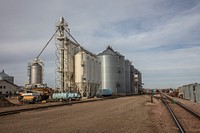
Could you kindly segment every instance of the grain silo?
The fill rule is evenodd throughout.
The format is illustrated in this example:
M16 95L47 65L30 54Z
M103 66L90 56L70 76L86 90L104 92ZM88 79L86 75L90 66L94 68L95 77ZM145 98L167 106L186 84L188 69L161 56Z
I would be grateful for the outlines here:
M109 45L107 48L107 49L98 55L99 59L101 63L101 89L111 89L113 94L125 94L125 67L124 56L123 56L117 52L113 50Z
M130 80L131 82L130 77L130 72L131 62L129 60L125 60L125 82L126 94L129 95L131 94L131 83Z
M44 86L43 81L43 71L44 63L43 61L39 59L36 59L34 60L28 64L28 72L29 80L29 84L25 85L29 87L28 88L38 87L40 86Z
M118 63L117 61L118 65L118 81L119 85L118 83L118 88L117 93L120 95L125 95L126 93L125 77L125 57L118 52L117 51L118 57Z
M77 86L78 91L80 92L81 96L86 97L94 97L94 95L95 95L100 83L97 80L96 75L100 75L99 71L95 68L99 68L100 66L100 64L95 64L97 61L97 57L88 53L87 53L84 51L79 51L75 56L75 82Z
M130 70L130 81L131 85L130 83L131 93L132 95L135 94L135 87L134 83L135 85L134 80L134 67L135 66L131 65Z

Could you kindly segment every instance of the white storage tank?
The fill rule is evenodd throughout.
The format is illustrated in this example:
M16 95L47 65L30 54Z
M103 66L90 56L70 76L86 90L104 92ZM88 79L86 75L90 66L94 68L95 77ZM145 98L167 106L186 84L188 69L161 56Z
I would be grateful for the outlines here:
M90 64L89 55L86 53L82 51L78 52L75 56L75 82L78 83L85 82L89 82L90 78Z
M95 77L94 78L95 65L95 60L93 56L90 57L91 61L90 63L91 65L91 74L90 79L91 77L90 82L93 83L94 83Z
M83 53L82 52L78 52L75 56L75 82L78 83L82 82L83 74L84 65L83 54L82 56Z
M90 83L91 83L92 77L92 59L90 55L88 53L87 55L86 63L87 65L87 82Z
M83 96L92 97L96 94L96 90L98 87L96 83L94 82L97 82L96 75L98 75L99 71L96 70L96 67L98 67L95 63L97 62L97 58L89 53L83 52L85 51L79 51L75 56L75 82L77 86L77 88L81 94Z
M100 75L98 68L99 70L99 65L98 60L99 59L95 58L95 66L94 71L95 69L94 74L95 80L95 84L98 84L98 79L99 73Z

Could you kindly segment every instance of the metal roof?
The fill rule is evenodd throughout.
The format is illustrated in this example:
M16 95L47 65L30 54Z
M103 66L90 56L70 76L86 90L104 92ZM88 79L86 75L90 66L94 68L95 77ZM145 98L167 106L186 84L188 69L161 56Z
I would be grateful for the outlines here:
M109 55L120 56L124 56L122 55L117 51L114 51L110 45L109 45L106 50L105 50L102 52L98 54L98 56L105 55Z
M19 86L6 80L0 80L0 84L2 82L6 82L13 85L14 86L19 87Z
M4 72L4 71L3 69L1 73L0 71L0 76L4 77L5 76L10 76Z

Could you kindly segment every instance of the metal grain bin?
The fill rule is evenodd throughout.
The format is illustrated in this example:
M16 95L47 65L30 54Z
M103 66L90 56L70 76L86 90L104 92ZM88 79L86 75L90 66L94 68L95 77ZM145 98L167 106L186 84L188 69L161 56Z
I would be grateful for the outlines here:
M43 67L40 63L36 62L34 62L30 67L30 80L31 84L42 84L43 82Z
M125 77L125 57L122 55L118 53L118 64L119 68L117 69L119 69L118 73L119 77L118 82L119 82L118 89L117 93L120 94L125 95L126 93Z
M101 62L101 78L102 84L101 88L104 89L113 89L111 90L115 93L117 93L117 75L118 77L117 70L117 65L118 67L117 60L118 59L117 55L103 55L99 56L99 58Z
M126 94L129 95L131 94L131 87L130 76L130 72L131 62L129 60L125 60L125 82Z
M101 62L101 80L102 84L101 88L104 89L112 89L112 93L115 94L120 94L124 95L126 94L125 83L125 63L124 56L119 53L118 52L113 50L109 45L108 48L104 51L98 55L99 59Z

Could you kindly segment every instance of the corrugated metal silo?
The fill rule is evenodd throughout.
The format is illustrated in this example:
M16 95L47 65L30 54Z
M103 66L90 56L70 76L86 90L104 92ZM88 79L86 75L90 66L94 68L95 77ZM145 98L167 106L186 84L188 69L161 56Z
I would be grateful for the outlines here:
M134 67L135 66L131 65L130 70L130 79L131 85L130 83L131 87L130 85L131 89L131 94L135 94L135 87L134 83L135 85L134 78Z
M37 84L41 84L39 85L43 84L43 61L38 59L35 60L31 63L29 67L30 67L30 84L34 85Z
M99 58L101 62L101 73L102 89L112 89L112 90L115 94L117 90L116 91L117 85L117 64L118 66L117 61L117 55L103 55L99 56Z
M96 82L97 82L96 75L99 75L99 71L96 71L97 66L98 67L100 67L95 64L97 62L97 58L94 56L83 51L79 51L75 56L75 82L77 86L77 88L81 94L82 96L93 97L96 93L97 88L99 87Z
M100 86L101 82L101 62L98 58L98 82L97 82Z
M119 76L119 77L118 84L119 82L118 89L118 94L126 95L124 94L126 94L125 79L125 57L122 55L118 53L118 63L119 69L118 67L119 72L118 70Z
M98 62L97 58L94 58L94 80L95 86L98 82Z
M120 62L119 54L116 52L109 46L107 49L98 55L99 59L99 60L101 63L101 89L111 89L113 93L114 94L118 93L119 90L120 92L120 78L122 78L122 76L120 74L120 69L123 69L124 67L122 68L123 64L124 63L120 64ZM122 60L120 61L122 62L124 61ZM123 71L122 73L124 73Z
M130 76L130 70L131 64L129 60L125 60L125 82L126 94L129 95L131 94L131 89Z

